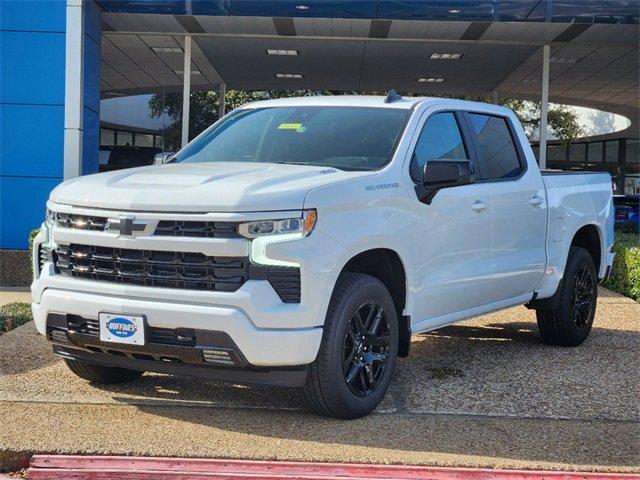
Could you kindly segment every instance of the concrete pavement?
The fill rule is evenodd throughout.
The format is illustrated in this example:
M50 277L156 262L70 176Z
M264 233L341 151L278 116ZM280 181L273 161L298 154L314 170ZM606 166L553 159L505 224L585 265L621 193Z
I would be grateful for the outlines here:
M0 336L0 409L4 423L0 429L0 463L18 459L11 452L89 453L319 461L421 464L425 465L614 471L640 471L640 432L638 347L640 338L640 304L602 289L594 329L584 346L567 349L542 345L536 330L534 313L520 307L480 317L447 328L414 337L410 357L399 362L396 377L387 397L375 415L355 421L338 421L315 416L305 411L295 390L240 386L146 373L139 382L109 387L93 386L70 374L30 324Z

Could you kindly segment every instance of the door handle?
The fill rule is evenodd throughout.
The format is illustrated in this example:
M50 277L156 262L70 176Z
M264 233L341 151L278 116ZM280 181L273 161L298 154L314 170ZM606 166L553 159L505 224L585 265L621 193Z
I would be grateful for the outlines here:
M534 194L529 200L529 202L532 206L537 207L544 203L544 198L539 196L536 194Z
M471 206L472 210L473 210L479 213L487 209L488 205L485 203L481 201L477 200Z

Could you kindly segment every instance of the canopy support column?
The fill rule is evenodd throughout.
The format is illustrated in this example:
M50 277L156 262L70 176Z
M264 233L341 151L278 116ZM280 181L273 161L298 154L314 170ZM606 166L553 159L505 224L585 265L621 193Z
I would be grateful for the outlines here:
M224 83L220 83L219 86L219 106L218 117L221 118L225 115L226 101L226 84Z
M546 169L547 145L547 141L549 92L549 74L550 52L550 45L543 45L542 85L541 108L540 131L539 154L539 166L541 170Z
M186 35L184 43L184 59L183 82L183 103L182 126L182 134L181 145L183 149L189 141L189 127L190 93L191 60L192 42L192 36Z
M83 127L84 107L83 103L84 91L84 16L82 0L68 0L66 4L65 65L65 95L64 118L64 145L63 176L65 180L82 175Z

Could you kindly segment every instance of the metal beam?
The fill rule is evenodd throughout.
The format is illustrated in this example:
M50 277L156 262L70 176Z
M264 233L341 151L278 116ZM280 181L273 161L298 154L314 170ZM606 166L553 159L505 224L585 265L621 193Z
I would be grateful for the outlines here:
M189 129L190 97L190 87L191 65L192 39L191 35L186 35L184 43L184 59L183 82L183 103L182 126L182 134L181 145L183 149L189 141Z
M64 119L64 152L63 175L64 180L82 175L83 125L83 102L84 94L83 90L84 78L84 16L82 0L67 0L66 4L65 63L65 96Z
M539 165L540 169L546 169L547 147L548 110L549 96L549 73L550 51L550 45L544 45L543 50L542 88L541 105L540 133L539 152Z
M221 118L225 115L226 101L225 103L226 89L226 84L224 83L220 83L219 86L219 106L218 117Z

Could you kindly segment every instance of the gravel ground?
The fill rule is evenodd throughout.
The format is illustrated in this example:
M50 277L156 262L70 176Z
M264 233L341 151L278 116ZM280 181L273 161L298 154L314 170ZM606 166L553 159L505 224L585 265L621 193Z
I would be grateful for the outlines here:
M640 355L640 304L602 289L594 330L583 346L567 349L542 345L536 330L534 313L520 307L481 317L429 333L414 336L410 358L400 360L395 381L377 413L365 419L347 422L324 419L305 412L297 392L279 388L233 386L212 382L146 373L139 382L109 387L92 386L71 374L50 352L50 348L29 323L0 337L0 464L10 462L9 451L122 454L423 464L489 467L640 471Z

